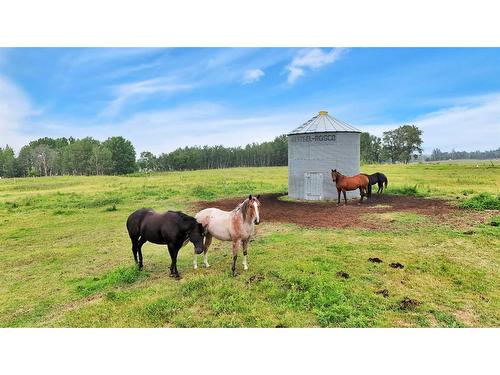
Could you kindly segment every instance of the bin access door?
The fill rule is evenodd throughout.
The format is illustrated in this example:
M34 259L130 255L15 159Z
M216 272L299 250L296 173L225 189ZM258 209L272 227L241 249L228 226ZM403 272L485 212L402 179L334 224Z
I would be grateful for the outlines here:
M304 176L305 180L305 195L304 200L322 200L323 196L323 174L319 172L306 172Z

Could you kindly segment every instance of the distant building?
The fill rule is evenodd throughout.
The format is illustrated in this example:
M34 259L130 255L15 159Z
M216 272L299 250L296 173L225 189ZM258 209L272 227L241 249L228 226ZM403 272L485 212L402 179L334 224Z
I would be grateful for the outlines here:
M331 179L331 169L336 169L341 173L348 176L358 174L360 167L360 137L361 131L348 124L329 115L327 111L319 111L321 112L288 134L288 194L290 198L310 200L330 200L337 199L337 190ZM349 198L359 197L359 190L346 193Z

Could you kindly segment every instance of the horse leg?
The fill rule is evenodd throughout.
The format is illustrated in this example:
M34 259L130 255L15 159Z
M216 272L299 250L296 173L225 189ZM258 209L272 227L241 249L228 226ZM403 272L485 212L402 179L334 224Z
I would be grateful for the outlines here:
M137 251L138 242L138 238L132 238L131 236L132 246L132 251L134 259L136 265L138 264Z
M232 275L235 276L236 276L236 265L238 248L239 248L241 241L240 239L236 239L238 240L233 240L232 247L233 262L232 263Z
M338 193L338 206L340 203L341 190L339 189L337 189Z
M210 244L211 246L212 239L212 235L208 233L207 234L205 238L204 249L203 263L206 268L210 267L209 263L208 262L208 257L207 255Z
M359 188L360 192L360 197L361 195L360 200L360 204L363 200L363 198L365 194L364 188L362 187Z
M139 270L143 268L143 264L142 247L143 245L146 241L142 236L139 240L137 247L138 259L139 263L138 261Z
M345 190L341 191L343 192L344 202L345 200L345 205L347 205L346 192Z
M170 277L179 277L179 274L177 270L176 263L177 259L178 249L175 248L173 244L169 244L168 247L169 252L171 259L170 273Z
M175 276L176 278L180 278L180 275L177 268L177 256L180 248L175 248L173 254L174 255L173 260L173 265Z
M243 264L244 270L248 270L247 255L247 251L248 247L249 239L247 240L242 242L243 253L244 257L243 260Z
M378 189L377 194L378 194L382 193L383 189L383 183L379 182L378 185Z
M171 260L171 264L169 268L170 270L170 275L168 276L173 277L174 275L174 266L173 262L174 254L173 245L167 244L168 249Z

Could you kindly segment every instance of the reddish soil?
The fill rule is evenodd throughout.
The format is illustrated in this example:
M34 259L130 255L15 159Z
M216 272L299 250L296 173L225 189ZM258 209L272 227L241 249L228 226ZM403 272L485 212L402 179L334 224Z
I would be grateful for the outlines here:
M367 214L377 214L389 212L411 212L427 216L440 223L448 223L458 227L473 225L484 220L484 215L468 211L461 210L440 199L434 199L392 195L372 195L372 199L364 200L361 204L356 200L348 201L347 205L338 205L334 202L295 202L277 199L284 194L267 194L260 197L261 205L261 221L294 223L302 226L317 227L335 227L340 228L355 227L373 229L391 228L391 222L387 220L378 220L374 218L367 218ZM231 210L239 204L243 198L227 199L209 202L197 202L197 208L201 209L209 207L215 207L225 210Z

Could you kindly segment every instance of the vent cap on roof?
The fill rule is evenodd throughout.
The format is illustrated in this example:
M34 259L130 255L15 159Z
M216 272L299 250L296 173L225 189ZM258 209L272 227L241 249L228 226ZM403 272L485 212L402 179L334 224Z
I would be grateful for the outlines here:
M339 132L355 132L360 133L361 131L350 125L344 122L329 115L327 111L320 111L318 114L288 134L291 135L295 134L312 133Z

